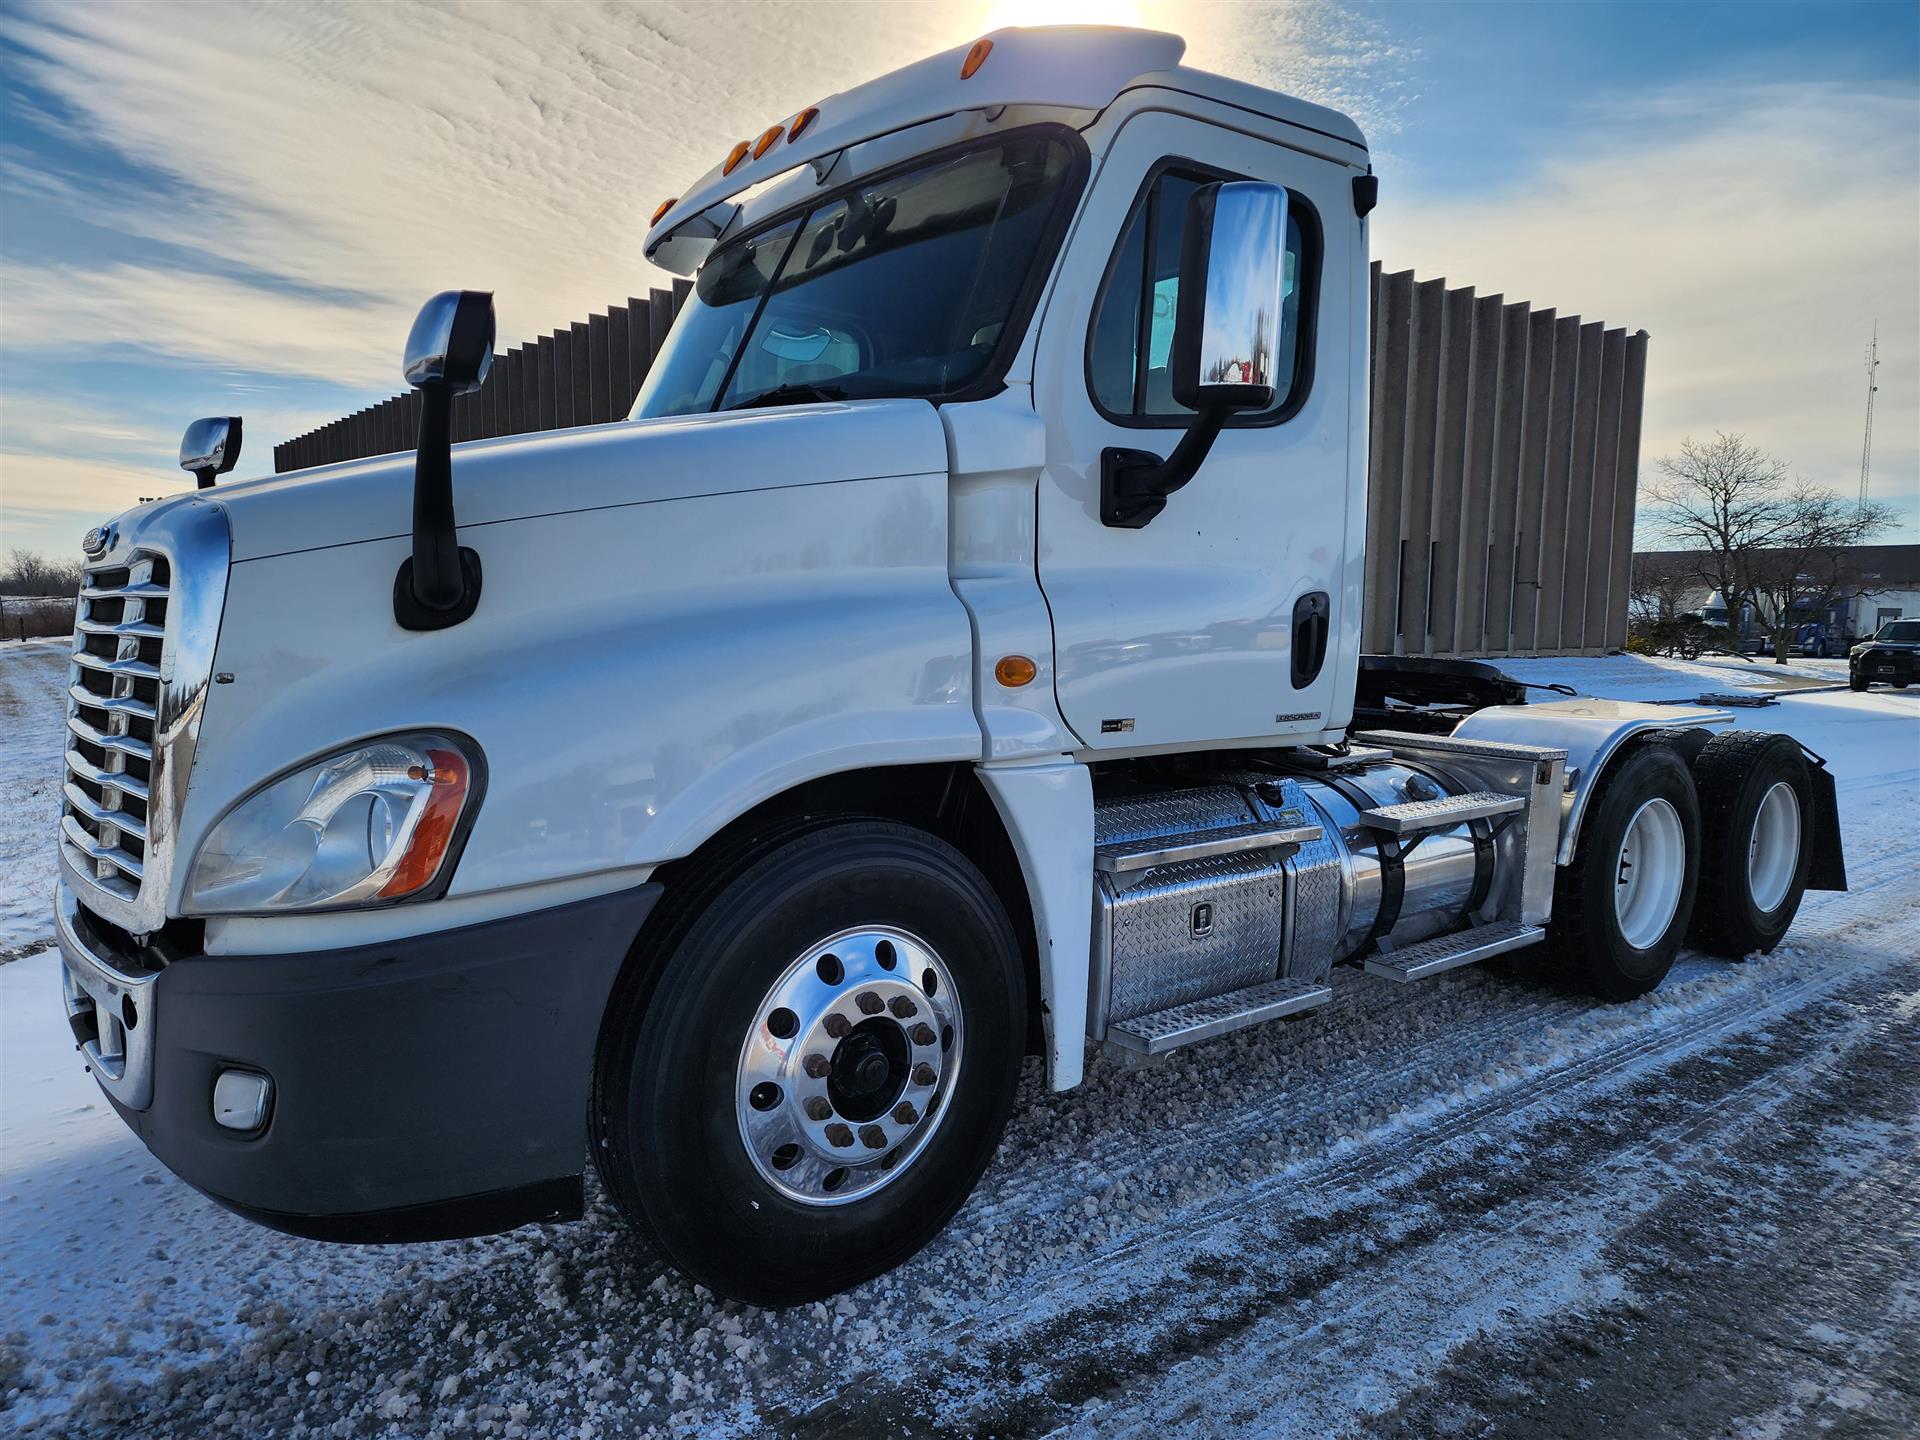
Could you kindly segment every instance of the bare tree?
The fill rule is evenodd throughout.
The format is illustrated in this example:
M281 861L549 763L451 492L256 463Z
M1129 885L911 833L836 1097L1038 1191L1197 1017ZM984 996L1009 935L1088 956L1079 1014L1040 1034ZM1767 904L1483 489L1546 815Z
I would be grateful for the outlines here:
M9 553L4 568L0 570L0 594L37 597L72 597L78 592L82 576L82 568L79 563L53 560L31 550L15 550Z
M1785 662L1795 628L1805 621L1820 618L1831 606L1866 592L1866 578L1853 560L1852 549L1893 523L1893 512L1882 504L1845 499L1834 492L1803 481L1794 485L1776 504L1778 518L1769 548L1749 559L1749 584L1757 607L1772 631L1776 664Z
M1697 558L1689 554L1672 552L1655 552L1635 555L1632 562L1628 600L1630 621L1638 625L1647 626L1674 619L1681 611L1682 602L1690 591L1699 587Z
M1655 530L1675 549L1692 552L1694 578L1718 591L1725 601L1730 623L1737 627L1745 606L1753 600L1752 553L1777 543L1785 522L1780 500L1792 483L1788 465L1772 458L1738 434L1717 433L1710 443L1684 439L1679 456L1663 456L1656 461L1657 476L1647 488Z

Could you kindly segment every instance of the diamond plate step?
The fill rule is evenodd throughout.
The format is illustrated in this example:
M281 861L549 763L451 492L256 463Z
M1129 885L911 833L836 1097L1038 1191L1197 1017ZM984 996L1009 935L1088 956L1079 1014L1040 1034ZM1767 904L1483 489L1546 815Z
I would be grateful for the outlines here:
M1095 870L1112 874L1145 870L1182 861L1311 842L1322 837L1321 827L1296 816L1278 823L1264 820L1182 834L1154 836L1105 844L1096 848Z
M1246 1027L1303 1011L1327 1003L1333 996L1330 987L1309 981L1282 978L1171 1007L1110 1025L1106 1039L1125 1050L1154 1056Z
M1526 806L1524 797L1493 792L1473 792L1370 809L1360 812L1361 824L1398 835L1449 828L1476 819L1519 812Z
M1545 929L1512 921L1500 921L1437 937L1396 950L1371 955L1363 962L1366 973L1405 983L1533 944L1545 937Z

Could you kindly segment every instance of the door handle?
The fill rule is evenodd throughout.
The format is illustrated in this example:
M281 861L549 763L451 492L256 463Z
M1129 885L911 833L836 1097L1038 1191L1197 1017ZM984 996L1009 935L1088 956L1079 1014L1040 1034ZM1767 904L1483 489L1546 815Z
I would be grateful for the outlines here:
M1291 666L1293 688L1301 689L1312 683L1323 666L1327 648L1330 613L1330 598L1327 592L1315 591L1302 596L1295 603L1293 615Z

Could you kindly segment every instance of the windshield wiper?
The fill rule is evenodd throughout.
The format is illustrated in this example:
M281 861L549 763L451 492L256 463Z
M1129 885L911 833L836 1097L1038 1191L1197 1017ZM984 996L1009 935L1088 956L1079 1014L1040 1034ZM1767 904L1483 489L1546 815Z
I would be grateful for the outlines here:
M729 411L741 409L844 400L848 396L843 388L803 383L782 385L724 408Z

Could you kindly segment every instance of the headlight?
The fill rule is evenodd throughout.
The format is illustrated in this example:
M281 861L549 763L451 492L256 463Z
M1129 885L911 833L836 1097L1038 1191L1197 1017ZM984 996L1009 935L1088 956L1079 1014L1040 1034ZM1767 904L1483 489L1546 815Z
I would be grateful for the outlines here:
M475 753L471 744L440 733L408 733L371 740L281 776L255 791L220 820L198 849L189 877L184 908L194 914L266 912L387 904L427 892L447 868L477 797Z

